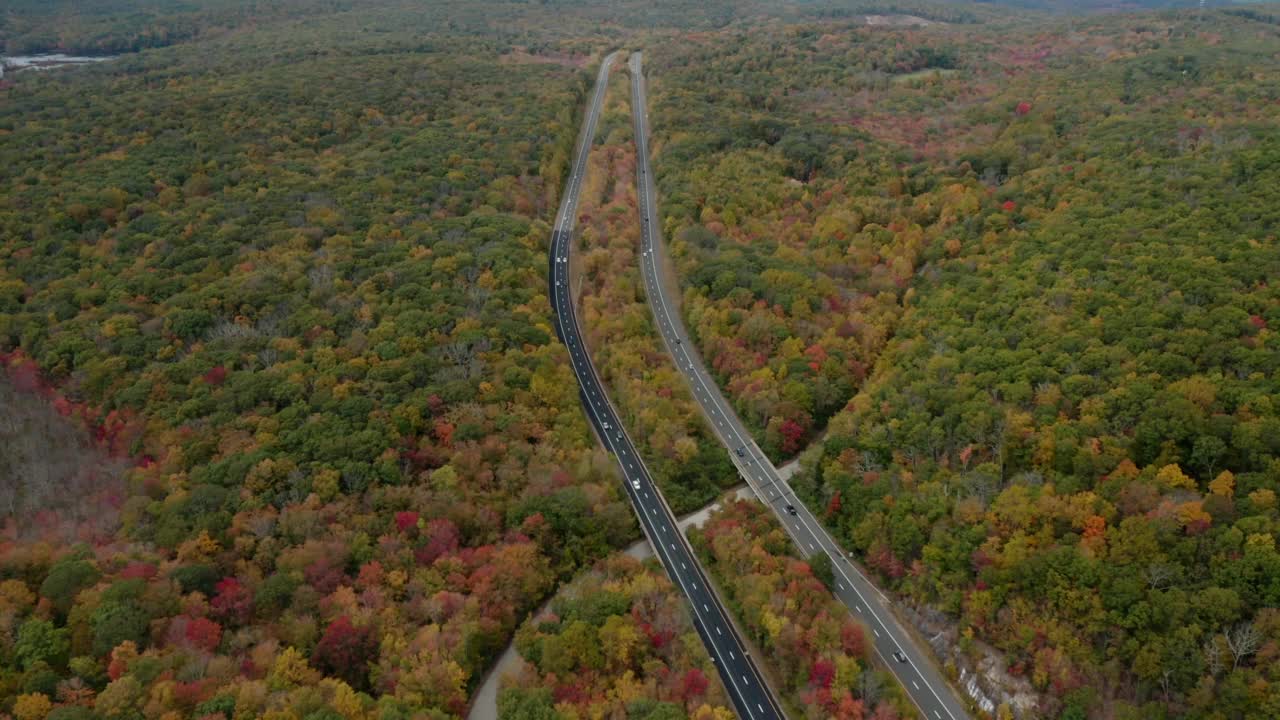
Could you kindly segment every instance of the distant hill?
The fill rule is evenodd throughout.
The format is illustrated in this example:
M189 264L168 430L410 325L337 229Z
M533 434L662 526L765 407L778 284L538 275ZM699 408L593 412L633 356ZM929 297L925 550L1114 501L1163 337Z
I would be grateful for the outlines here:
M1183 8L1197 7L1201 0L978 0L981 4L996 5L1058 13L1081 13ZM1226 7L1239 5L1258 4L1231 0L1205 0L1205 7Z

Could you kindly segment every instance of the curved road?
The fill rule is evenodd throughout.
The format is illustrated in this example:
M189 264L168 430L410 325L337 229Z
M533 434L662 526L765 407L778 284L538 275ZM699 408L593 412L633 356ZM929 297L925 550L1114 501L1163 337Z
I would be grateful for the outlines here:
M642 224L642 248L641 261L647 295L660 332L678 368L684 374L707 419L728 450L732 461L759 499L773 510L805 557L823 551L832 558L836 584L834 592L856 618L872 630L875 650L885 665L896 677L927 720L962 720L970 717L964 705L905 629L899 625L882 593L858 570L792 490L757 445L718 388L691 343L682 321L665 295L656 257L664 252L654 200L656 194L649 153L645 84L641 67L641 54L637 52L630 57L633 117L638 157L638 193Z
M569 260L579 195L612 64L618 52L604 58L573 160L571 172L553 230L550 251L549 293L556 316L556 330L569 352L586 414L605 445L615 456L623 474L624 488L633 505L644 532L673 581L691 603L694 625L717 667L725 687L740 716L748 720L780 720L786 717L743 645L711 585L707 581L675 519L618 418L585 347L570 290Z

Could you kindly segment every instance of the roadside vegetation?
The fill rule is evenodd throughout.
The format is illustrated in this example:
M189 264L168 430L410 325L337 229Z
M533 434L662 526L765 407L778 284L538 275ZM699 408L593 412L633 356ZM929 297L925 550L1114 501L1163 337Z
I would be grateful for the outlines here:
M830 566L813 565L798 557L791 541L771 513L756 501L735 501L715 510L703 526L689 530L690 541L724 594L745 632L762 653L788 703L805 718L837 718L844 720L916 718L920 716L895 678L871 660L872 646L865 627L855 621L847 608L830 593Z
M636 186L636 150L632 139L630 77L623 60L612 75L596 144L589 157L589 167L578 210L578 234L574 265L581 280L579 300L587 343L622 418L673 511L679 516L705 505L740 480L723 447L706 424L685 380L675 367L654 324L641 272L640 223Z
M499 716L503 720L520 720L549 717L622 717L648 719L687 718L694 720L729 720L735 717L716 670L693 627L683 599L656 561L642 563L622 553L604 560L560 589L546 611L530 618L516 634L516 646L525 664L500 693Z

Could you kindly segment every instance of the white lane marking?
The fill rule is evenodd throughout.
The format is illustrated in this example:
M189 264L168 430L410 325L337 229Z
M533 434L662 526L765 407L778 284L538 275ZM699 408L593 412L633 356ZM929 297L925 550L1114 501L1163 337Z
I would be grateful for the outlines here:
M921 689L920 688L917 682L913 679L912 681L912 685L914 686L917 691Z
M736 656L732 650L728 651L730 652L731 659L732 659L736 660Z
M716 626L716 630L718 635L723 635L719 626Z
M881 636L878 630L878 629L873 628L873 632L877 638L880 638Z

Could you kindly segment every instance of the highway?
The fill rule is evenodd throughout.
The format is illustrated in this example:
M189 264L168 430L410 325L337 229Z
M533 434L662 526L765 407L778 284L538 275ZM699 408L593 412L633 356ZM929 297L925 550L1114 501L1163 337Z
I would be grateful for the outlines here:
M556 316L556 332L567 347L586 414L601 439L619 463L625 490L640 520L641 527L673 581L689 601L694 624L715 665L736 710L746 720L780 720L786 716L744 646L712 586L707 581L690 546L677 527L676 520L619 420L585 346L570 287L570 256L579 195L608 82L609 72L619 53L615 52L603 60L572 163L571 172L553 229L549 255L548 291Z
M684 375L712 428L725 445L734 464L761 501L773 510L805 558L822 551L831 557L835 575L834 594L847 605L853 616L871 630L874 649L886 667L897 677L926 720L960 720L970 717L962 702L908 632L896 621L886 597L860 572L790 488L751 437L697 354L681 319L664 293L659 256L666 257L655 204L656 191L650 161L645 83L641 66L641 54L637 52L630 57L633 120L638 152L637 177L642 229L640 257L647 296L660 332L675 363Z

